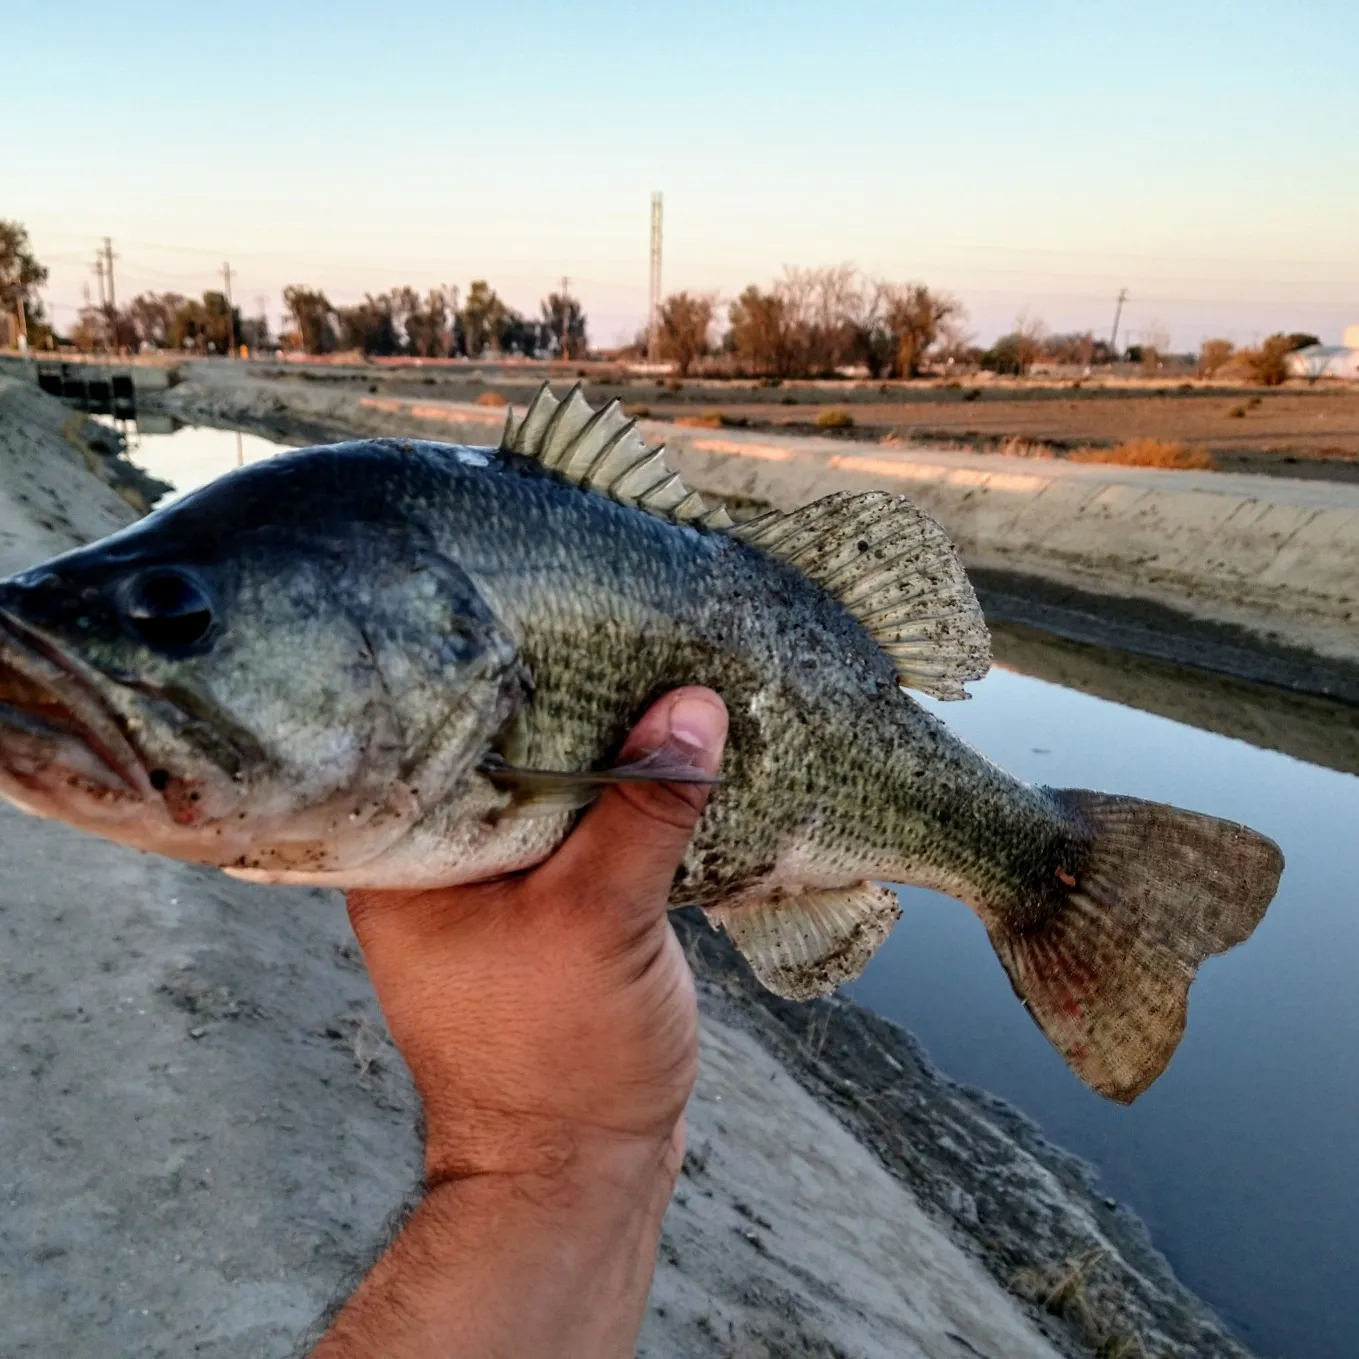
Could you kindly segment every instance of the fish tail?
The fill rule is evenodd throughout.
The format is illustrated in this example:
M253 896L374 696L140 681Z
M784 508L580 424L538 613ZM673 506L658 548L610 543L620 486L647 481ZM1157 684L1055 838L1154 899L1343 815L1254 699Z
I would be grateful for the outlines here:
M1274 897L1284 857L1274 842L1243 826L1161 804L1081 790L1048 790L1074 827L1067 861L1046 865L1032 898L1040 907L990 915L987 931L1018 995L1036 1022L1078 1076L1107 1098L1129 1104L1164 1071L1185 1029L1188 989L1205 957L1225 951L1248 938Z

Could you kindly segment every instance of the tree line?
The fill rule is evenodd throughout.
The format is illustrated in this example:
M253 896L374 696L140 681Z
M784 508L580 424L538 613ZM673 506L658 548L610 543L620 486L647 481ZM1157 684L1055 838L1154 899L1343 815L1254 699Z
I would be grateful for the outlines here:
M871 378L908 379L941 369L986 370L1022 376L1040 361L1087 366L1112 362L1118 357L1110 345L1090 332L1050 335L1041 321L1021 315L1014 329L987 347L976 346L965 331L966 310L954 295L919 282L898 283L864 276L850 264L820 269L789 268L767 288L750 284L722 310L716 294L680 292L665 298L658 315L659 352L684 375L700 366L704 371L779 379L829 377L848 369L865 369ZM723 318L726 329L714 336Z
M1171 359L1169 335L1156 326L1143 341L1121 351L1089 331L1051 334L1040 319L1021 313L1013 329L987 347L976 346L965 332L966 311L956 297L918 282L896 283L865 277L849 265L818 269L789 268L768 288L750 285L725 307L726 329L717 334L723 312L716 293L677 292L664 299L657 320L660 357L672 362L682 377L697 369L713 376L750 376L777 379L830 377L847 370L865 369L872 378L912 379L928 371L990 371L1003 375L1025 376L1039 363L1086 370L1119 362L1133 362L1152 377ZM1256 347L1238 349L1225 338L1204 341L1195 366L1199 377L1240 377L1264 385L1280 385L1290 374L1288 354L1319 342L1315 335L1296 332L1271 335ZM639 336L634 349L644 349L647 337Z
M343 308L333 305L323 291L300 285L287 286L282 297L294 330L283 338L292 347L314 355L354 349L373 356L476 357L486 354L551 355L573 359L585 357L588 347L587 320L579 299L565 292L551 292L540 303L540 316L529 318L503 301L486 280L474 280L461 301L458 288L433 288L423 295L410 287L398 287Z
M282 336L272 336L266 318L245 316L219 291L208 290L196 299L172 292L139 294L122 307L87 307L81 310L70 339L79 349L171 349L221 355L242 344L252 352L286 348L317 355L354 350L370 356L476 357L486 353L583 357L587 349L586 318L578 298L554 292L541 302L541 317L531 319L505 304L486 281L474 281L460 307L457 288L433 288L423 295L410 286L397 287L348 306L335 306L321 289L292 284L283 290L287 326Z
M1169 336L1152 332L1120 353L1090 331L1051 335L1039 319L1021 314L1013 330L983 349L965 333L966 312L957 297L919 282L898 283L867 277L848 264L818 269L787 268L770 286L749 285L724 306L715 293L677 292L664 299L655 322L659 353L684 376L699 368L709 374L773 379L830 377L853 368L876 378L909 379L927 372L984 370L1023 376L1040 363L1085 369L1126 359L1153 376L1166 362ZM483 278L466 289L396 287L347 306L334 306L322 290L299 284L285 288L286 328L282 337L271 336L266 318L244 316L221 291L208 290L196 299L172 292L139 294L121 308L85 306L78 315L68 339L81 349L170 349L223 354L242 344L254 353L284 347L318 355L352 350L375 356L443 357L521 354L583 358L588 350L587 318L577 297L554 291L541 300L537 318L511 308ZM42 308L37 289L48 279L20 223L0 219L0 315L36 349L55 346L57 337ZM1312 334L1273 334L1256 347L1237 349L1226 338L1205 340L1197 359L1198 376L1243 378L1267 385L1279 385L1290 375L1289 354L1319 341ZM649 336L641 335L617 357L638 356L649 349Z

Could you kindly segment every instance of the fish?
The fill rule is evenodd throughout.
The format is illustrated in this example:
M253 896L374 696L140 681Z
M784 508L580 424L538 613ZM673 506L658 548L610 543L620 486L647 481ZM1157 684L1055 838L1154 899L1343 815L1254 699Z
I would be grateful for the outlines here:
M894 883L939 889L976 912L1020 1001L1079 1078L1108 1099L1130 1103L1164 1071L1185 1029L1189 987L1203 961L1246 940L1274 898L1284 861L1272 840L1230 821L1107 792L1028 785L989 762L911 693L958 700L989 668L989 634L959 555L939 523L898 493L835 493L789 513L771 511L743 521L688 487L615 402L594 409L576 386L561 400L545 385L522 413L511 407L499 446L475 447L406 439L363 439L299 450L230 473L111 536L0 581L0 793L19 807L146 851L215 866L247 880L354 888L432 888L493 878L543 861L602 787L625 780L703 778L674 760L618 764L628 728L659 695L679 685L705 684L723 697L731 717L724 763L672 886L670 906L697 905L730 937L764 987L796 1000L825 994L859 974L901 915Z

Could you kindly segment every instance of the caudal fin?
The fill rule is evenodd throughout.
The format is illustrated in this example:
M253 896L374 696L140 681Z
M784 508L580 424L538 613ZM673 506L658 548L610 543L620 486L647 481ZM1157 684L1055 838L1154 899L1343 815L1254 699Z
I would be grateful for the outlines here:
M1188 990L1202 961L1247 939L1274 898L1284 859L1274 842L1243 826L1160 804L1080 790L1048 790L1082 828L1080 861L1056 871L1062 890L1051 895L1055 905L1035 921L1009 929L997 919L988 926L992 942L1022 1002L1074 1071L1097 1092L1128 1104L1162 1074L1185 1029Z

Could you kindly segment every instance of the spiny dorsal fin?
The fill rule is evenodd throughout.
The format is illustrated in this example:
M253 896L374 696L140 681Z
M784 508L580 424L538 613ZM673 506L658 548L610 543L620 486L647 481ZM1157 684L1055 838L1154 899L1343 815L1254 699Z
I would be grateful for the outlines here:
M833 494L789 514L771 512L737 527L722 504L710 505L666 465L663 446L649 447L615 399L596 412L585 400L578 382L560 403L544 382L519 421L508 415L501 449L534 459L570 482L667 520L727 532L797 568L847 607L896 664L902 684L943 699L966 698L964 682L984 676L989 668L989 638L977 600L952 543L939 525L905 497L882 492Z
M943 699L967 698L964 681L983 678L990 665L989 636L976 596L953 545L938 523L903 496L885 492L837 492L789 514L771 512L731 529L732 535L798 568L846 607L894 662L903 685Z
M666 465L663 446L649 447L615 399L596 412L585 400L578 382L560 403L545 382L531 401L522 420L515 422L512 414L508 417L500 448L536 460L569 481L672 522L691 523L718 531L732 526L732 520L722 505L711 505L685 487L680 477Z

